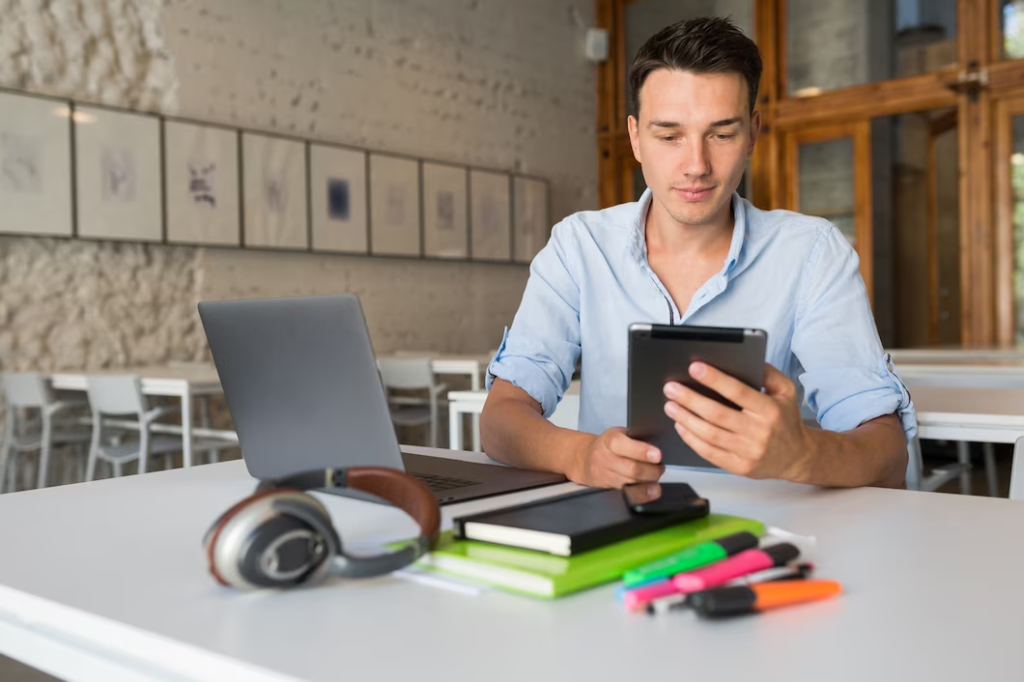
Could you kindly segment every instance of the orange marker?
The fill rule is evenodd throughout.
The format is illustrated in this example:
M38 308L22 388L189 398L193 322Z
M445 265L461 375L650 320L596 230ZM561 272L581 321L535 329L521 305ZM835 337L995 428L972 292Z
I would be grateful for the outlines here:
M721 617L751 613L796 603L826 599L840 594L843 590L839 582L826 580L798 580L760 583L746 586L726 587L711 589L691 594L686 603L700 615L706 617Z

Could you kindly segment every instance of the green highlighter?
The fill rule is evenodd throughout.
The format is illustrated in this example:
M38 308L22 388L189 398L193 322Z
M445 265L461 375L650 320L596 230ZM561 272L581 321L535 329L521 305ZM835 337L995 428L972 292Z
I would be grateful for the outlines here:
M665 557L659 560L625 572L623 576L623 581L626 587L633 587L711 564L746 550L756 548L759 542L758 537L749 532L739 532L716 540L703 543Z

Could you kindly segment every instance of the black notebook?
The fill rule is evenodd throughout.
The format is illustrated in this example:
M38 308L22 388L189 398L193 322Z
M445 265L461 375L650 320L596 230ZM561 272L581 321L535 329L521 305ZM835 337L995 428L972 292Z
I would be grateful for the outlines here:
M454 519L455 534L460 538L541 551L562 556L570 556L707 515L708 507L698 510L691 509L654 515L636 514L629 509L620 490L602 490L582 491L530 503Z

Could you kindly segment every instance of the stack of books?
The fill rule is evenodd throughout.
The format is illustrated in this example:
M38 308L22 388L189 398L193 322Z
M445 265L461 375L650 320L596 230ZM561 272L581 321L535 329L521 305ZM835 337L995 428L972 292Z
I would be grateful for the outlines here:
M589 490L531 503L456 519L454 532L444 534L433 552L420 560L419 566L516 593L542 598L553 598L621 579L624 573L689 547L742 532L763 536L766 527L758 521L724 514L710 514L690 521L685 514L642 515L630 511L619 490Z

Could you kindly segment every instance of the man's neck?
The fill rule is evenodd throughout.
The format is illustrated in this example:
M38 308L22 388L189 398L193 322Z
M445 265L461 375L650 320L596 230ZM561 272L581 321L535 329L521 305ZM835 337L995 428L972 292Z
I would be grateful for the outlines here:
M648 254L671 258L698 259L702 260L709 257L725 257L731 244L734 222L731 201L727 204L707 223L696 225L690 225L677 222L657 201L652 198L646 221L645 236Z

